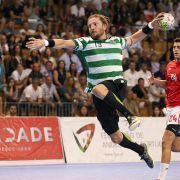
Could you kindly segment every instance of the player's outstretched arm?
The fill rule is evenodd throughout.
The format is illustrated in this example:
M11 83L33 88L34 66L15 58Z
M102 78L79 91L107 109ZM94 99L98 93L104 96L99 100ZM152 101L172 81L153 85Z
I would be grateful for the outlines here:
M34 49L38 50L44 47L48 47L61 48L73 49L75 46L75 44L73 40L56 39L48 39L50 40L40 39L30 38L28 42L26 43L26 47L32 50Z
M148 77L148 80L150 84L150 85L155 84L163 88L166 88L166 85L167 81L166 80L162 80L155 78L154 78L153 74L149 79Z
M152 20L152 21L147 24L149 25L147 25L140 30L128 37L127 38L127 45L130 46L144 39L147 35L153 31L153 29L159 29L159 21L163 19L164 15L163 17L164 12L160 13Z

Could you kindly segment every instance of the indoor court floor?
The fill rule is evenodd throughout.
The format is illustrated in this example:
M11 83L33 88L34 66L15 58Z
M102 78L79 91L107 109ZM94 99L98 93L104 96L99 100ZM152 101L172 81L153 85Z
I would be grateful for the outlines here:
M116 164L70 164L72 165L64 164L57 165L25 166L6 166L0 167L0 180L156 180L157 175L159 171L159 163L155 163L155 167L152 169L148 168L145 163L120 163ZM180 180L180 162L172 162L169 169L168 173L167 180Z

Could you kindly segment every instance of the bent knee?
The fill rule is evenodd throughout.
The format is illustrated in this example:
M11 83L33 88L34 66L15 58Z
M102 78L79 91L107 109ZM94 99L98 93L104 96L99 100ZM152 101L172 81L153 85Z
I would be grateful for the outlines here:
M102 84L98 84L100 85L96 85L92 90L92 94L93 94L101 99L102 99L107 95L108 91L108 89L106 88L107 87Z
M171 142L163 141L162 142L162 148L164 149L168 149L166 148L171 149L172 147L172 143Z
M123 134L120 132L116 132L118 133L115 133L111 135L110 134L111 140L112 142L116 144L120 144L123 138Z

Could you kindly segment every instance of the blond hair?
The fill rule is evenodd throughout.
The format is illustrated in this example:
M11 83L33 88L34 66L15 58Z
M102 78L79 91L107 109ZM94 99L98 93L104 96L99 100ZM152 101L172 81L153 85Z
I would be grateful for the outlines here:
M106 33L108 33L110 28L111 22L110 23L110 18L106 16L99 14L94 14L88 17L88 22L89 20L89 19L94 18L99 18L100 21L107 26Z

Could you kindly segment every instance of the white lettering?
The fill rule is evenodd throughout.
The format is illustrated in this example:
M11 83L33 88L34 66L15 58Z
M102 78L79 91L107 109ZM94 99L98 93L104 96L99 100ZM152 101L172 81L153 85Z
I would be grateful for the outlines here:
M45 127L44 130L45 141L50 142L54 141L53 140L52 135L52 128L50 127Z
M20 128L18 135L17 142L21 142L19 141L24 140L27 142L29 142L29 140L26 134L26 130L25 132L24 128Z
M39 128L33 127L31 128L30 129L32 140L32 142L37 142L41 140L42 140L42 134ZM37 135L39 136L35 137L35 133L39 134Z
M15 133L13 129L9 128L4 128L5 131L9 132L12 136L13 137L6 138L5 142L13 142L15 139Z

